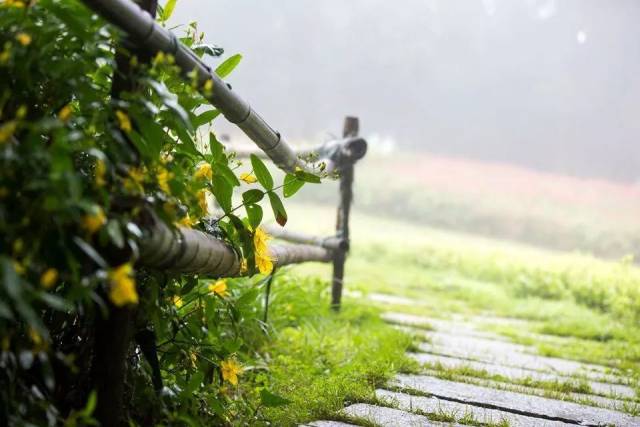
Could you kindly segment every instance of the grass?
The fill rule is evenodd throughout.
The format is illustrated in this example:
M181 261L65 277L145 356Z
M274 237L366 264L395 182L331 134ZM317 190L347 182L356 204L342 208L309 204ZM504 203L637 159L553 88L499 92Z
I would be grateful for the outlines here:
M347 299L340 314L330 311L328 307L327 283L319 280L302 279L293 275L286 275L277 279L270 309L271 321L274 326L273 337L268 347L263 350L268 367L268 372L257 375L255 379L256 383L266 385L270 391L290 401L288 405L264 409L264 416L272 425L291 426L317 419L345 419L337 412L350 403L373 401L375 389L383 384L397 371L410 369L416 363L404 356L412 341L410 336L382 322L376 309L355 300Z

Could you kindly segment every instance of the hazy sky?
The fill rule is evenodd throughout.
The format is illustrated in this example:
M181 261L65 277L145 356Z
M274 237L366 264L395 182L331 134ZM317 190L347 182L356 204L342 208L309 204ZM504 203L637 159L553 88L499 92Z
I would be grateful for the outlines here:
M172 22L181 23L197 20L208 41L223 46L228 54L243 53L244 60L229 80L237 91L290 139L321 139L326 132L339 133L343 115L359 115L363 134L394 141L398 146L463 157L512 162L538 168L586 176L603 176L635 182L640 176L640 0L566 0L562 1L506 0L389 0L179 0Z

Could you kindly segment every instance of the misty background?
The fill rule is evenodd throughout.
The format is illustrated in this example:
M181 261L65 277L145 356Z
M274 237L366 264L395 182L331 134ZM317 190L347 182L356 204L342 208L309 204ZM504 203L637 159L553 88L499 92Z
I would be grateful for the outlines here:
M243 61L229 79L235 89L291 141L324 139L327 132L339 133L343 116L351 114L361 117L362 131L373 142L449 156L513 163L538 169L588 177L601 177L635 183L640 177L640 123L638 119L640 91L640 2L633 0L603 1L585 0L501 0L467 1L407 0L396 2L376 0L271 1L203 0L179 0L172 23L197 21L207 40L225 47L226 54L242 53Z

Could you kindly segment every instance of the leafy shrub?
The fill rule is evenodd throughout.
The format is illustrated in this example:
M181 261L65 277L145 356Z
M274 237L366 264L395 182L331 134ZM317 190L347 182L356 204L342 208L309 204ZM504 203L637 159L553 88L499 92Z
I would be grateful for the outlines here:
M159 53L153 57L125 47L119 34L77 1L47 0L34 1L6 0L0 4L0 246L1 424L91 424L94 407L101 408L100 393L93 393L96 377L113 374L101 363L111 361L111 342L101 342L106 333L126 345L125 385L121 397L127 418L138 424L207 422L227 423L252 411L244 397L257 391L237 384L244 360L265 339L259 295L264 278L205 281L194 275L179 276L144 270L135 265L148 216L154 215L172 226L198 227L221 236L242 257L247 274L272 272L263 235L258 227L262 218L261 199L271 200L282 223L287 217L270 175L259 159L253 157L251 166L242 165L223 146L206 128L218 114L189 80L181 78L171 56ZM221 55L221 49L202 44L203 36L192 23L181 40L201 55ZM236 54L217 68L220 75L227 75L240 60ZM215 220L208 215L215 201L225 213ZM234 189L246 187L242 203L234 204ZM175 3L171 1L160 17L167 20ZM245 205L248 216L242 218L237 210ZM104 324L108 315L123 321Z

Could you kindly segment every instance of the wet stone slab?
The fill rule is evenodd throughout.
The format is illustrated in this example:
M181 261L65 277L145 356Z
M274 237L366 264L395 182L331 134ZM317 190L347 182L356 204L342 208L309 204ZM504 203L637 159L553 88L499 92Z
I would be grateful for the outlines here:
M523 380L527 378L540 381L546 381L569 382L577 383L576 378L560 375L553 373L519 367L507 366L497 364L426 353L410 353L409 356L420 363L439 364L446 368L455 368L468 367L474 370L484 371L490 375L500 375L515 380ZM624 385L607 383L589 380L584 380L591 388L594 393L614 397L634 398L636 394L634 389Z
M430 329L438 331L447 331L459 335L484 338L507 341L498 334L478 330L468 323L456 320L448 320L432 318L428 318L409 314L393 312L382 313L381 317L386 321L393 324L416 327L417 328Z
M397 375L390 385L403 389L413 389L441 399L515 413L535 418L545 418L550 420L589 426L603 426L607 425L626 426L640 426L640 417L635 417L619 412L607 409L586 406L570 402L565 402L542 397L494 389L486 387L438 379L433 377L417 375Z
M491 423L496 424L503 422L507 422L510 427L557 427L573 425L567 423L526 416L462 403L449 401L433 397L415 396L408 394L378 389L375 395L382 401L395 405L400 409L408 411L420 410L426 413L440 414L454 417L459 421L464 418L468 421L470 417L476 422L487 424Z
M415 414L397 409L361 403L352 405L342 410L345 415L352 417L356 417L365 419L382 427L405 427L442 426L448 426L463 427L459 424L445 423L431 421L425 416Z
M578 362L576 361L544 356L517 351L515 347L511 351L502 343L498 343L494 346L487 344L478 345L476 338L457 337L448 337L445 341L440 338L430 343L420 343L419 347L421 351L452 357L475 360L482 362L553 373L566 376L578 376L592 380L617 384L626 382L625 378L605 373L608 369L603 366ZM446 334L439 334L441 337Z
M510 383L500 382L476 377L461 375L450 380L454 381L463 382L497 389L511 391L524 394L529 394L552 398L558 400L572 400L584 405L601 407L611 409L617 411L626 412L624 408L634 408L640 412L640 403L605 397L597 395L572 392L564 393L560 393L560 397L554 397L546 395L548 391L544 389ZM431 371L427 370L422 374L424 375L437 377L437 371Z
M353 427L356 425L337 421L318 420L307 424L301 425L298 427Z

